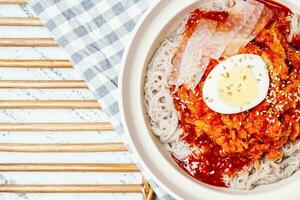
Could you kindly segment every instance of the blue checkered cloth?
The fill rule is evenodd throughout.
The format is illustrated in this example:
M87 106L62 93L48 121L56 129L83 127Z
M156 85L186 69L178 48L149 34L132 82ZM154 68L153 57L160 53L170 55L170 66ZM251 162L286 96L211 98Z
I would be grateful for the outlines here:
M86 81L90 89L96 97L104 110L110 118L113 124L120 136L124 134L120 118L118 102L118 77L120 64L124 50L129 41L131 32L134 28L137 22L153 0L63 0L30 0L29 5L33 10L42 20L55 37L60 45L69 56L72 63ZM142 169L144 175L151 185L156 193L159 199L166 200L173 199L151 180L146 171Z

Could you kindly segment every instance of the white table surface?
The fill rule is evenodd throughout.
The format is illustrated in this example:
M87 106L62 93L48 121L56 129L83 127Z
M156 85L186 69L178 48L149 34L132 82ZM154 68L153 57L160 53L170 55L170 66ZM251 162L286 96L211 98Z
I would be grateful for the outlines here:
M124 183L133 184L141 184L141 173L80 173L66 172L62 173L14 172L1 172L0 177L0 184L6 183L11 184L95 184L99 183L108 184L120 184ZM49 110L35 109L0 109L0 122L84 122L109 121L101 110L77 109ZM4 132L0 132L0 142L3 143L9 142L14 143L83 143L122 142L115 132L75 132L63 133L41 132L20 132L16 133ZM39 163L46 162L101 163L129 163L131 162L126 152L122 153L13 153L0 152L0 163L35 162ZM62 99L67 100L90 100L94 99L93 95L86 89L58 89L60 90L50 89L37 90L29 89L0 89L0 100L58 100ZM0 80L70 80L77 80L82 79L77 74L75 69L36 69L0 68ZM70 199L83 200L103 199L108 200L133 200L142 199L142 194L22 194L0 193L0 200L27 199L31 200L62 199L66 200ZM0 47L0 59L9 58L14 59L67 59L67 57L60 48L56 48ZM0 37L52 37L44 27L0 27ZM32 16L32 12L25 6L11 5L0 5L0 17L23 17Z

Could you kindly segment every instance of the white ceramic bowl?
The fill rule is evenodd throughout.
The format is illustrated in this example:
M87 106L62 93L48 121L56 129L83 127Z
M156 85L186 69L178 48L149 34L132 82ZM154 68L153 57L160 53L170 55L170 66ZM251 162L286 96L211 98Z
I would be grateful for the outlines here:
M182 20L182 16L193 10L202 0L161 0L151 7L137 26L135 30L134 36L124 56L120 77L120 104L122 121L126 132L128 134L132 149L139 158L143 166L156 182L174 197L178 199L193 200L198 199L202 200L211 199L216 200L220 199L225 200L237 200L243 198L243 200L252 200L257 199L270 200L283 199L294 200L300 198L300 174L297 173L286 179L270 185L260 186L249 192L232 190L231 189L214 187L200 182L194 179L178 167L169 154L164 148L157 137L152 134L148 124L147 117L144 108L144 94L143 89L144 85L145 73L148 64L153 54L163 40L176 26ZM278 0L299 14L300 4L299 0Z

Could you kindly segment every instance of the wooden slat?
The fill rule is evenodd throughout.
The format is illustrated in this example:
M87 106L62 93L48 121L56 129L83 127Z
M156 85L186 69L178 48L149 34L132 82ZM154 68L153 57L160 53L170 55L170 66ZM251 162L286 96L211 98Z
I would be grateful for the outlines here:
M4 143L0 143L0 151L3 152L29 152L34 153L34 152L38 153L45 152L54 152L58 153L71 152L122 152L127 150L123 143L98 143L76 144L28 144Z
M27 4L27 0L0 0L0 4Z
M0 80L0 89L87 89L87 87L86 83L82 80Z
M71 63L67 60L34 60L16 59L0 59L0 67L20 68L72 68L72 67Z
M57 123L17 123L13 122L11 123L0 123L0 131L110 131L114 130L110 122L83 122Z
M146 184L114 184L64 185L60 184L48 185L28 185L0 184L0 192L27 193L142 193L146 192L144 196L147 200L152 199L153 193L152 188L144 190ZM5 172L140 172L135 164L104 164L86 163L82 164L78 163L0 163L0 171ZM65 144L22 144L0 143L0 151L13 152L54 152L58 153L63 152L120 152L127 151L126 147L121 143ZM0 131L103 131L114 130L109 122L95 122L93 123L0 123ZM0 109L45 109L43 108L52 109L99 109L100 107L97 101L91 100L83 101L73 100L3 100L0 103ZM0 80L0 88L15 89L55 89L78 88L87 88L86 82L79 80L40 80ZM66 60L18 60L0 59L0 67L23 68L72 68L72 65ZM57 42L51 38L0 38L0 47L58 47ZM42 22L37 18L0 17L0 26L43 26ZM26 4L27 0L0 0L0 4Z
M111 164L103 163L98 164L92 163L85 164L77 163L1 163L0 166L0 171L5 172L138 172L139 170L135 164L121 164L109 163Z
M58 45L56 41L52 38L0 38L0 47L58 47Z
M101 108L99 104L96 100L0 100L0 109L99 109Z
M142 188L143 186L139 184L133 185L116 184L114 185L57 185L19 185L5 184L1 184L0 187L0 192L4 192L25 193L138 193L142 192Z
M31 17L0 17L0 26L43 26L43 24L39 18Z
M86 83L82 80L0 80L0 88L3 89L86 89L87 87Z

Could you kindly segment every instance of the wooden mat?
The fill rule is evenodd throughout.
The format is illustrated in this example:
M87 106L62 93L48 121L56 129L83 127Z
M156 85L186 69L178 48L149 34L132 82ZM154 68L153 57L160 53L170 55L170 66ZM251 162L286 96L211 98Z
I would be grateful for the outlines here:
M62 184L58 183L52 184L0 184L0 192L25 193L142 193L144 199L152 199L153 195L153 191L144 180L139 184ZM127 163L65 163L29 162L23 163L0 163L0 172L10 172L14 173L23 172L36 172L40 173L57 172L63 173L76 172L123 173L129 172L140 173L135 164ZM55 153L55 154L79 152L80 153L103 152L123 152L127 151L123 144L119 142L115 143L103 143L95 141L95 143L16 143L5 143L0 141L0 152L29 153ZM0 120L0 132L17 133L30 132L45 132L50 131L59 134L73 131L82 133L82 137L86 137L85 132L92 131L113 131L112 125L108 121L75 122L39 122L8 122ZM13 109L21 110L28 109L52 109L56 110L71 109L93 109L98 110L102 108L95 99L90 100L66 99L53 100L25 99L11 99L8 95L4 100L0 100L0 109L8 110ZM54 92L58 90L81 89L88 89L85 83L82 79L74 80L19 80L10 80L2 78L0 81L0 90L8 89L15 90L53 90ZM72 66L68 60L53 60L0 58L0 68L21 70L28 69L52 69L71 70ZM57 42L52 38L4 37L0 37L0 47L14 48L25 47L58 47ZM35 17L0 17L0 26L15 27L43 27L42 21ZM0 0L0 4L26 4L25 0ZM12 157L16 154L11 154Z

